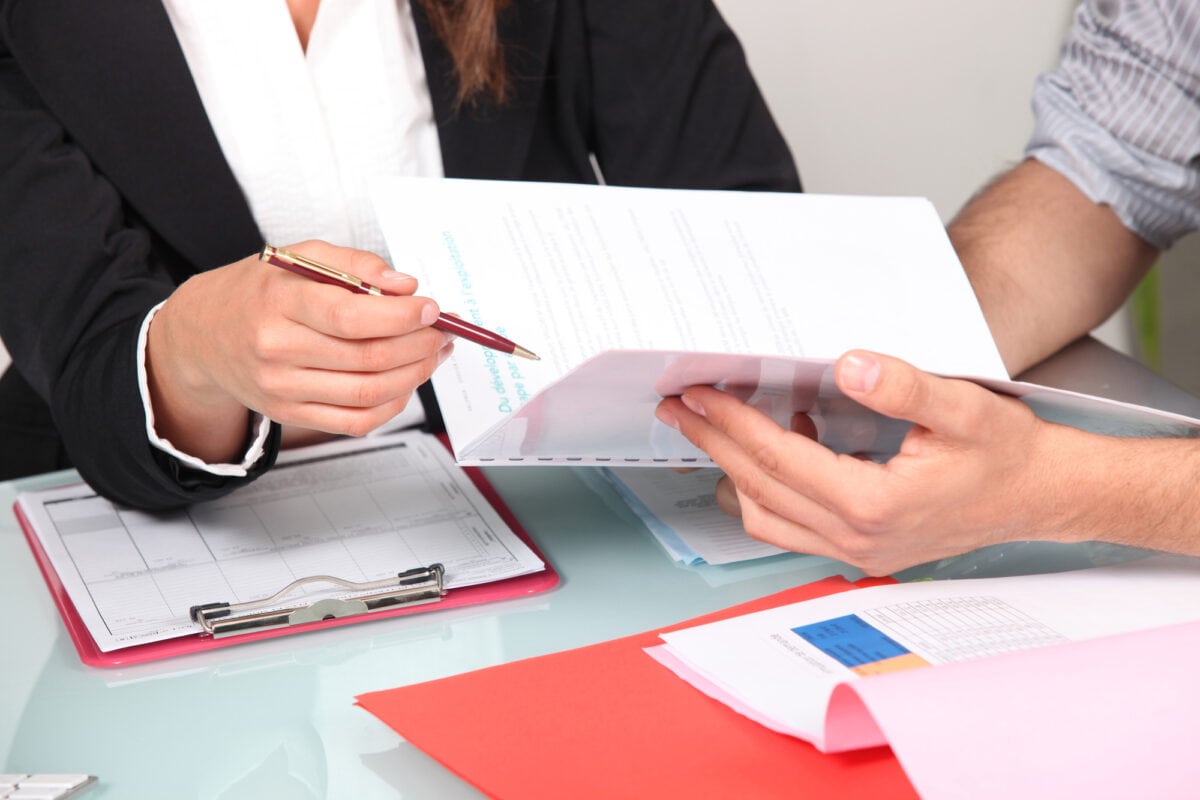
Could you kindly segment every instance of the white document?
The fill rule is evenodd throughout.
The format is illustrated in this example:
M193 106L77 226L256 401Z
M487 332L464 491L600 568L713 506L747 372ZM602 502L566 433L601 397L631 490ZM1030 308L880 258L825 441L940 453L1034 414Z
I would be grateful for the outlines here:
M676 366L681 354L735 354L719 364L722 371L772 382L781 376L757 371L765 362L737 357L754 355L829 360L856 346L895 354L931 371L1003 379L1008 377L968 281L932 205L924 199L649 189L554 184L396 178L380 181L373 196L395 268L418 277L421 292L437 299L444 310L496 331L539 354L541 361L528 362L462 341L433 379L456 457L462 463L523 462L678 464L709 459L652 416L664 372ZM555 384L601 353L610 359L593 369L583 397Z
M618 492L674 559L689 564L704 562L716 565L756 559L790 552L747 535L740 519L725 513L716 505L715 486L722 473L714 469L701 469L682 473L671 470L649 470L630 467L604 470Z
M17 499L77 610L102 652L201 632L201 627L189 619L190 607L213 602L242 603L269 597L296 579L325 574L356 582L382 580L403 571L440 562L445 566L444 586L453 589L540 571L545 565L504 522L434 436L415 432L345 440L284 452L275 468L256 481L223 498L169 514L151 514L116 506L84 485L24 494ZM348 597L353 592L326 589L306 594L308 599Z
M773 730L805 739L823 750L838 750L847 745L827 741L827 709L835 686L888 673L988 657L1045 646L1200 620L1200 567L1195 559L1156 558L1118 566L1031 576L908 583L853 590L662 635L665 645L647 652L704 691ZM1129 676L1130 681L1153 680L1153 675Z

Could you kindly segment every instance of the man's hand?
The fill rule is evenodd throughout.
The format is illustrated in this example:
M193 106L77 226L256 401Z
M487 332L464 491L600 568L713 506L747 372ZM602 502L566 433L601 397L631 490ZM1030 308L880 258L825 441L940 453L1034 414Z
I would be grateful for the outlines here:
M1057 488L1072 480L1073 466L1057 448L1059 440L1076 432L1040 420L1023 404L966 381L946 379L925 373L898 359L855 350L839 359L834 376L840 389L852 399L881 414L914 422L896 455L882 464L831 451L804 434L783 430L760 412L713 388L695 387L660 404L658 415L707 452L727 474L717 493L725 509L739 511L749 534L782 547L848 561L871 574L883 574L1002 541L1035 538L1070 538L1075 510Z

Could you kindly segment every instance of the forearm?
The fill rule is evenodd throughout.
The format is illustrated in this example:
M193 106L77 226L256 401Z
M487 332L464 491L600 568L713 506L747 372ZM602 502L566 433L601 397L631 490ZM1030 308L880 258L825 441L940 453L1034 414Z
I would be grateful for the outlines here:
M1036 461L1056 473L1046 479L1056 490L1040 492L1048 525L1041 537L1071 542L1092 540L1200 556L1200 440L1171 438L1136 439L1101 436L1062 426L1050 426L1048 433L1054 456Z
M1157 250L1127 229L1108 207L1093 203L1062 175L1034 160L1027 160L973 198L950 225L949 234L975 290L1009 373L1017 374L1099 325L1118 308L1157 257Z

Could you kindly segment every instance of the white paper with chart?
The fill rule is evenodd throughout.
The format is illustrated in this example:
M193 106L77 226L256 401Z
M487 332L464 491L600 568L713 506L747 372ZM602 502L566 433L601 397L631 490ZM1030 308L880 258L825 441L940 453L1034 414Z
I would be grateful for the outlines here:
M992 657L1200 620L1200 559L1160 556L1142 561L1065 573L908 583L864 588L663 634L664 645L646 651L701 690L776 731L804 739L826 752L883 744L829 715L831 694L840 685L908 671L930 685L928 697L935 697L939 665L984 661ZM1037 674L1011 676L1015 682L1037 682ZM1128 675L1132 686L1154 675ZM984 680L978 687L981 693L996 689ZM920 729L919 708L909 723Z

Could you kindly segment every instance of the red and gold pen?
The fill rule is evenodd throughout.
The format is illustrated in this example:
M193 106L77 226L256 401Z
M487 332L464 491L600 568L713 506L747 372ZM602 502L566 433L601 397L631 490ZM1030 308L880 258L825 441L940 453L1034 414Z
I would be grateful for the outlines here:
M394 296L394 294L368 283L360 278L288 251L265 245L260 255L260 260L318 282L340 286L356 293L383 296ZM453 316L441 314L431 326L489 348L533 360L541 360L533 352L498 334Z

